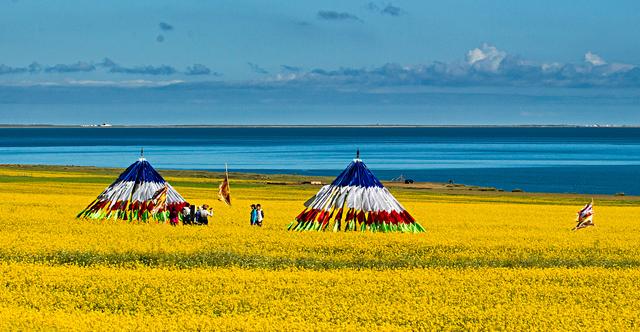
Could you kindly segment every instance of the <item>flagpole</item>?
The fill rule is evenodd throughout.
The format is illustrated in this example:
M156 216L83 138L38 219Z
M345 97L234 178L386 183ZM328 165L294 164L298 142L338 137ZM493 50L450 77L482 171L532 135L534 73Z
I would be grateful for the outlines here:
M219 200L222 201L228 205L232 205L230 203L230 198L229 191L230 193L228 174L228 166L226 162L225 164L225 177L222 183L220 184L219 188L218 197L219 195Z

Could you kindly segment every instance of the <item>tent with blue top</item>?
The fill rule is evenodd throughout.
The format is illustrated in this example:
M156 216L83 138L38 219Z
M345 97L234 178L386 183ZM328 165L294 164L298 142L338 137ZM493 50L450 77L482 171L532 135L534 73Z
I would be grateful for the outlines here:
M168 221L169 210L175 209L179 211L188 204L180 194L171 187L143 156L131 165L87 207L78 214L77 218L94 219L108 219L147 222L163 222Z
M305 204L305 210L296 217L295 221L289 225L289 230L303 231L308 230L322 231L326 230L341 231L406 232L424 232L424 228L414 219L373 174L361 160L358 151L356 157L338 177L329 185L323 186L316 195L309 199Z

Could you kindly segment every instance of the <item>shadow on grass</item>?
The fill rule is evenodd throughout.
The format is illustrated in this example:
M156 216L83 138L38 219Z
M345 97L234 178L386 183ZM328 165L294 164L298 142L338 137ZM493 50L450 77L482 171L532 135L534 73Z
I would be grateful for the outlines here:
M591 253L589 248L573 251L572 255L550 256L534 252L508 258L485 255L481 257L447 257L447 253L435 250L421 251L420 255L410 255L395 259L390 258L349 260L327 257L305 257L293 258L278 256L265 256L249 255L232 252L172 253L134 252L112 253L61 251L46 253L14 253L0 252L0 261L58 265L70 265L86 267L95 266L131 267L141 266L185 269L198 268L232 267L258 269L278 269L300 268L318 270L349 269L368 269L379 270L417 268L553 268L561 267L568 268L590 267L613 268L640 268L640 258L632 255L620 255L609 257L605 254Z

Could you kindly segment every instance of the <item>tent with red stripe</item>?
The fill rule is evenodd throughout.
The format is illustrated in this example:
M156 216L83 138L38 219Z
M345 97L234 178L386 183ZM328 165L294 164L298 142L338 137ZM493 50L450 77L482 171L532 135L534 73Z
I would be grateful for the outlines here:
M301 231L310 230L322 231L327 230L340 231L407 232L424 232L424 228L414 219L374 175L361 160L358 155L330 185L325 185L312 197L305 204L305 208L288 227L289 230Z
M184 199L151 165L147 160L141 157L129 167L89 205L78 214L77 218L90 219L107 219L146 222L164 222L168 220L169 211L174 208L179 211L188 204Z

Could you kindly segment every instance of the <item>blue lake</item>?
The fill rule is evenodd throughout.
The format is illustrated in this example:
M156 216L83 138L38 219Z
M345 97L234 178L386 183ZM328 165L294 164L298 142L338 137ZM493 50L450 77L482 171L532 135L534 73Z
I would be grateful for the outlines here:
M231 171L325 175L337 175L355 155L356 149L360 149L362 158L378 177L387 180L401 175L419 181L434 181L445 182L451 179L458 183L495 187L507 190L518 188L526 191L607 194L617 193L640 194L640 128L526 128L459 127L455 128L0 128L0 164L31 164L86 165L124 168L137 159L143 146L146 158L157 168L222 170L227 162Z

